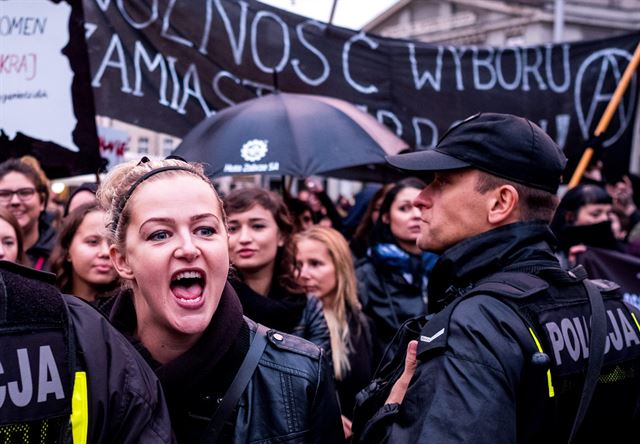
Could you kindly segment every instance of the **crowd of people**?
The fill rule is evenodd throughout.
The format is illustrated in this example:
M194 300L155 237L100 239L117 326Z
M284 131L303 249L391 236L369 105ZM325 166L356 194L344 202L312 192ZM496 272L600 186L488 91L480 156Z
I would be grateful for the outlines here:
M602 178L589 180L557 197L565 160L555 144L533 123L509 115L483 114L455 126L435 149L391 157L389 163L408 172L405 180L366 187L357 206L331 200L318 183L310 181L294 196L256 187L237 189L221 197L201 166L178 159L132 162L116 166L99 184L87 184L73 191L58 222L47 209L50 196L47 179L32 161L13 158L0 164L0 259L54 274L59 292L77 297L71 304L93 306L92 317L120 331L106 334L105 341L136 355L134 372L154 408L144 415L132 408L138 426L109 435L89 421L88 442L113 439L123 442L341 442L345 440L368 442L567 442L567 438L614 437L606 442L636 442L632 434L640 413L640 314L620 299L637 304L637 291L597 266L593 256L608 250L640 272L640 214L631 174L609 185ZM581 283L586 276L618 282L624 288L599 287L617 336L606 336L610 350L598 372L612 382L599 386L587 419L574 420L590 363L578 359L580 335L566 336L583 325L566 326L562 319L580 319L594 310ZM468 141L485 128L493 130L480 143ZM524 151L522 140L534 134L533 153ZM3 279L22 269L3 266ZM617 433L603 434L603 417ZM602 408L604 402L619 404L618 408ZM94 358L86 350L82 358L88 363ZM567 368L567 350L575 363Z

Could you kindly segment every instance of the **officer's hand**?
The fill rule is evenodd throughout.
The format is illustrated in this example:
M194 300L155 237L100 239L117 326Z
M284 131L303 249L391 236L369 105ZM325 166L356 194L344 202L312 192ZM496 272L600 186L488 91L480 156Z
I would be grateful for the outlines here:
M418 342L414 340L408 343L404 371L400 377L393 386L385 404L401 404L403 400L410 382L415 372L417 365L417 358L416 358Z

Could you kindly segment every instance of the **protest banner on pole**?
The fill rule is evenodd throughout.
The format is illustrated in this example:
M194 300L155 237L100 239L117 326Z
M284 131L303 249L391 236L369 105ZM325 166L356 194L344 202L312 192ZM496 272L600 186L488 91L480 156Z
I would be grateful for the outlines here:
M252 1L219 0L180 2L151 1L146 3L85 0L88 45L92 70L92 80L98 113L181 137L204 118L225 107L272 91L274 70L281 90L287 92L327 95L347 100L367 110L418 150L433 146L449 125L479 111L505 112L525 116L541 125L565 151L574 168L640 39L640 33L596 41L499 48L439 45L385 38L332 26ZM603 139L606 160L619 174L628 170L637 95L637 75L633 76Z

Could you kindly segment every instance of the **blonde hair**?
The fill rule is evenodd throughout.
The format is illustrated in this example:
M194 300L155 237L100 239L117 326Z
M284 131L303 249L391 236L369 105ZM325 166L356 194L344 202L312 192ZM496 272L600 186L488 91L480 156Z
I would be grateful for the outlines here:
M350 370L349 355L353 350L350 338L350 332L347 314L350 311L357 314L362 308L358 300L356 279L352 256L347 242L341 233L332 228L318 226L314 226L309 229L294 236L294 242L296 246L301 240L313 240L322 243L326 248L335 268L336 289L334 297L330 300L323 300L323 310L330 332L332 357L335 376L337 380L342 380Z
M218 201L224 225L226 221L223 205L212 183L204 173L204 169L200 164L190 163L176 159L169 159L154 161L144 158L140 162L132 161L118 165L108 173L98 190L96 197L101 206L105 210L108 230L110 241L123 251L126 230L130 221L130 211L128 204L130 197L134 195L136 187L145 182L151 182L163 178L180 174L191 174L201 179L212 188ZM167 170L158 171L158 174L153 174L154 171L162 168Z

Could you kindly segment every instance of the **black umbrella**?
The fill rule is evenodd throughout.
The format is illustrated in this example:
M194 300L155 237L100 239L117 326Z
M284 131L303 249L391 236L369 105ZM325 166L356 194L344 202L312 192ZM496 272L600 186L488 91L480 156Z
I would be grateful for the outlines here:
M321 175L364 181L383 181L397 178L397 172L385 162L384 155L395 154L407 148L406 143L377 121L374 117L345 101L327 97L276 92L270 95L250 100L228 108L206 119L187 134L174 153L190 161L204 162L208 176L212 177L228 175L253 174L265 174L302 177Z

